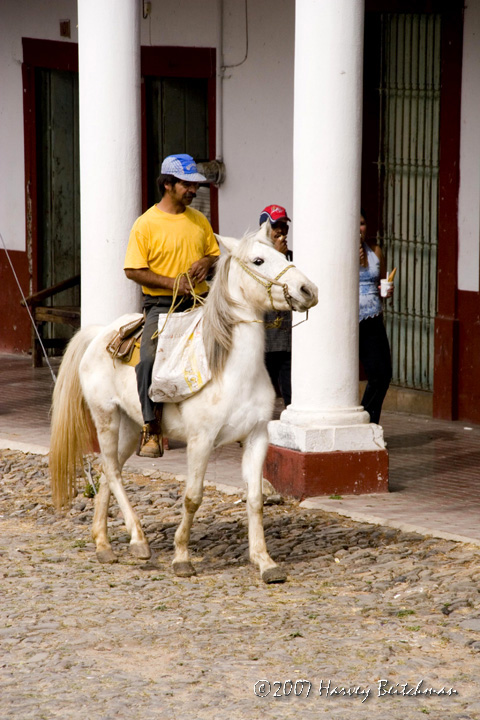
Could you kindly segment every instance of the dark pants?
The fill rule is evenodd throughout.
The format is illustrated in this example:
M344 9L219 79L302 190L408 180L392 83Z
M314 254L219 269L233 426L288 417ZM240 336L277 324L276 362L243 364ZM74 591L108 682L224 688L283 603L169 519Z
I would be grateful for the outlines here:
M155 421L155 404L150 398L148 394L150 386L157 345L157 337L152 341L152 337L158 328L158 315L168 313L172 302L172 296L144 296L143 308L146 316L145 326L142 336L140 350L140 361L136 366L136 371L138 392L141 405L144 423L149 423ZM175 312L181 312L192 306L193 298L188 297L183 300Z
M280 393L286 406L291 405L291 352L287 351L274 351L265 353L265 364L271 380L277 393Z
M383 315L363 320L359 323L359 356L368 381L361 403L370 416L371 422L378 424L384 399L392 377L392 370L390 349L383 321Z

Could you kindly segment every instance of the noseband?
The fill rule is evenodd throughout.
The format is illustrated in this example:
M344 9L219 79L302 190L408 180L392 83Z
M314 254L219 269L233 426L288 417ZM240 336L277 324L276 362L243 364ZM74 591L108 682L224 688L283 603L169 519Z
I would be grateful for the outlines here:
M284 297L291 310L293 311L292 299L289 293L287 284L278 282L279 278L288 270L296 266L292 264L287 265L275 278L271 279L259 272L251 269L242 261L235 257L235 261L239 264L242 269L266 289L271 303L272 309L277 312L277 310L274 305L271 290L274 285L281 287L283 290Z

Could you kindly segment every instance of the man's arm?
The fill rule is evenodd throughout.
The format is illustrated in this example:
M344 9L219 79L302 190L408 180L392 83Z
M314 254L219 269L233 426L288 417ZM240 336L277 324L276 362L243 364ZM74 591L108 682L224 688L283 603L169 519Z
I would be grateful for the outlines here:
M127 278L132 280L142 286L153 289L157 289L161 288L173 291L175 279L166 276L160 275L147 268L134 269L132 268L125 268L124 271ZM186 277L181 277L179 285L179 294L190 294L190 288Z
M175 279L167 276L160 275L147 268L141 268L137 269L131 268L125 268L124 272L128 278L140 285L149 288L156 289L160 288L173 291ZM192 264L188 271L189 276L193 282L201 283L207 276L210 269L219 258L215 255L207 255ZM181 277L179 285L179 294L190 294L190 288L188 281L185 277Z

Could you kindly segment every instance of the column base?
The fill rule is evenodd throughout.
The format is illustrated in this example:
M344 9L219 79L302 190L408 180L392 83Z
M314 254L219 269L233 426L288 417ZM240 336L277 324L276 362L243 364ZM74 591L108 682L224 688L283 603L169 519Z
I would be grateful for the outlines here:
M301 499L321 495L334 495L388 492L388 451L384 449L323 452L304 452L270 444L264 467L264 476L280 493Z

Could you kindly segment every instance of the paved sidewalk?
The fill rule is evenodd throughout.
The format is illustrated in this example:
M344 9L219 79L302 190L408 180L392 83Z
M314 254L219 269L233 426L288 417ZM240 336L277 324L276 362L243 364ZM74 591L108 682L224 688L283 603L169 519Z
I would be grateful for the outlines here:
M353 519L480 545L480 499L477 489L480 472L480 427L461 422L447 422L399 413L385 412L382 418L390 459L390 493L344 497L340 499L324 497L307 499L302 505L344 515ZM53 380L48 368L32 369L29 358L11 355L0 355L0 448L20 449L43 453L49 452L49 408ZM220 487L243 487L241 472L241 450L237 444L218 450L213 454L207 470L206 481ZM169 450L161 460L155 461L133 457L127 464L127 469L155 474L159 472L172 475L180 479L186 474L186 448L176 446Z

